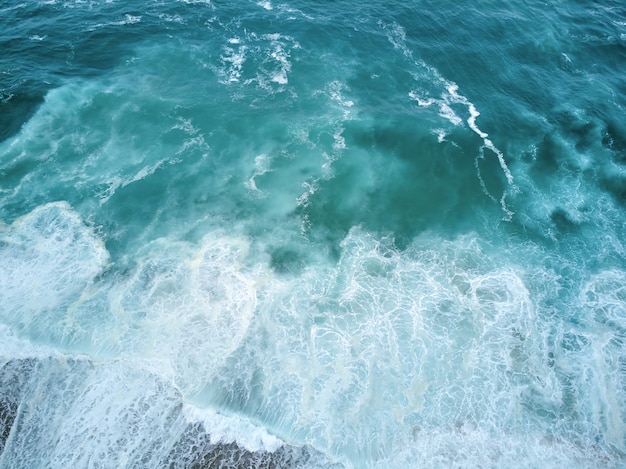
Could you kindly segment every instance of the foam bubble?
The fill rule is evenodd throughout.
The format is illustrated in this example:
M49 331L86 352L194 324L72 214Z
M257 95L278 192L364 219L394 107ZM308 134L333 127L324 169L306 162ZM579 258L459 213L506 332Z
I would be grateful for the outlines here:
M591 276L581 289L580 300L586 314L585 317L588 333L584 336L589 347L587 351L591 353L583 358L582 366L584 374L603 377L592 382L595 398L587 410L589 417L606 436L607 440L622 451L626 451L626 404L626 353L622 344L626 339L626 270L607 270ZM575 347L576 344L565 343L570 347ZM580 361L576 366L581 366ZM577 357L579 361L583 357Z
M156 162L150 165L145 166L139 169L134 175L130 175L126 177L114 176L104 183L104 188L97 193L100 200L101 205L107 202L118 190L127 186L132 183L137 182L153 174L161 167L165 164L166 160L164 159Z
M406 57L411 58L413 54L406 44L406 32L404 28L400 25L398 23L386 24L382 21L377 22L381 28L382 27L386 34L389 41L393 44L394 48L401 50Z
M242 37L237 36L228 40L228 45L223 47L224 52L221 57L222 63L218 73L224 77L220 82L224 84L241 82L245 85L255 85L266 91L273 92L284 90L284 85L288 84L291 67L290 56L292 51L301 47L292 37L277 33L263 34L257 34L246 30Z
M212 10L213 9L215 8L211 0L178 0L176 1L181 2L187 4L198 4L210 6Z
M461 125L463 121L454 111L448 103L442 102L439 106L439 111L440 109L439 115L449 121L454 125Z
M346 108L346 112L349 112L349 108L354 107L354 101L343 96L347 88L345 84L339 81L332 81L327 86L327 92L331 99L343 107Z
M413 90L409 92L409 97L417 102L420 107L428 107L435 103L435 100L430 98L425 98L421 97L419 93L418 93L414 90Z

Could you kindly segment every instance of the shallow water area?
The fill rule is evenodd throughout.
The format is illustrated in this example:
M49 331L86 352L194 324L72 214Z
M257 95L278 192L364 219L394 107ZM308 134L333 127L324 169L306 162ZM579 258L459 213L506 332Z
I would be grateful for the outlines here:
M191 0L153 3L52 1L0 6L0 151L0 467L582 467L622 467L626 456L626 191L626 87L620 65L626 58L626 10L618 2L517 2L440 5L430 1L315 4L295 0L236 3Z

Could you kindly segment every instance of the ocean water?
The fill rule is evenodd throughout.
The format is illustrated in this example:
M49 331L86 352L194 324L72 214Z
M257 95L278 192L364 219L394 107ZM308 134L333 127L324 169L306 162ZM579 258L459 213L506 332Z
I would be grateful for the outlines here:
M193 468L626 467L626 6L620 0L374 1L62 0L0 1L0 468Z

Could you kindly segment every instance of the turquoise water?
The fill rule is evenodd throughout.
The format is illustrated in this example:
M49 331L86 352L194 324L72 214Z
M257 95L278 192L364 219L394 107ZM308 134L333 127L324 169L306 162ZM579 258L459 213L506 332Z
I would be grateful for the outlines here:
M617 1L390 2L218 1L62 1L0 2L0 468L52 467L619 467L626 464L626 9Z

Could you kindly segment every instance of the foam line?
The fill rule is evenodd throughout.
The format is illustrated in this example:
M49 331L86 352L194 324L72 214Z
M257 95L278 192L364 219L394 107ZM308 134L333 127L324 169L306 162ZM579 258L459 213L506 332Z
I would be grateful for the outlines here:
M497 157L500 165L506 177L508 184L512 185L514 181L513 177L507 165L503 154L493 143L488 137L488 134L482 131L476 124L476 120L480 114L473 103L471 103L465 96L458 94L458 87L455 83L448 82L447 90L451 98L451 102L460 103L467 106L470 116L467 120L469 127L478 135L483 139L485 147L492 151Z
M426 107L434 103L438 104L440 115L455 125L460 125L462 121L452 108L450 104L461 104L466 107L469 115L466 121L471 130L481 137L485 147L492 151L496 156L509 185L513 185L514 179L507 165L503 154L488 137L487 133L481 130L475 122L480 114L473 103L466 97L460 94L458 90L458 85L442 77L437 70L427 65L423 61L414 59L413 54L406 44L406 34L403 28L397 24L389 26L379 22L387 34L389 41L419 68L430 73L435 82L442 84L446 91L442 91L439 98L422 98L419 93L413 90L409 92L409 96L418 102L419 106ZM504 210L509 213L508 209Z
M514 186L514 178L506 162L504 155L488 137L488 134L479 128L476 121L480 113L469 99L458 92L458 85L443 78L438 71L420 61L414 61L411 52L402 41L406 39L401 35L392 40L393 45L402 49L405 55L413 61L415 65L422 67L434 77L436 83L442 84L446 90L441 92L440 98L424 97L420 93L412 89L408 94L411 99L417 102L420 107L429 107L434 104L438 106L440 116L456 126L462 125L463 120L454 110L453 105L462 105L466 107L469 115L466 120L467 126L483 140L483 147L494 153L505 176L509 187ZM505 190L499 200L500 205L505 214L504 221L510 221L515 213L509 208L506 202L507 191ZM494 201L498 200L488 192L484 180L476 163L477 173L483 192ZM444 140L440 129L434 129L440 143Z

